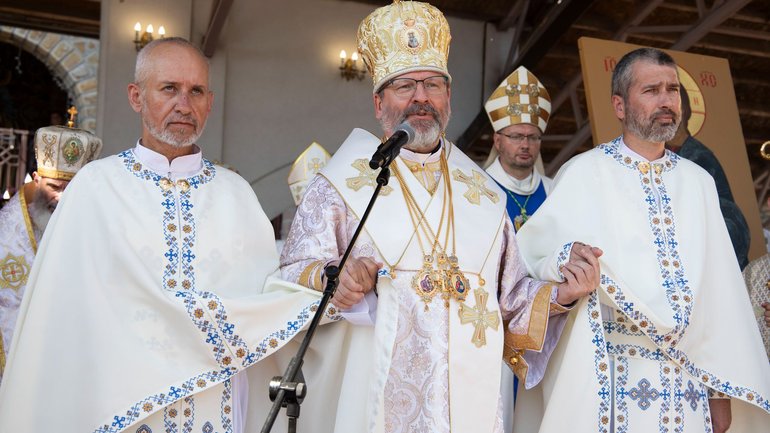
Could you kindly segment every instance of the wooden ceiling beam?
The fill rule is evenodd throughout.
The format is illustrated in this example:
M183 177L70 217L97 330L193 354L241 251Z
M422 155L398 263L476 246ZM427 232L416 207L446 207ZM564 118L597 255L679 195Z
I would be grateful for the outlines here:
M503 71L499 78L500 82L513 71L515 66L524 65L532 70L540 59L546 55L548 51L554 47L563 33L569 27L593 4L594 0L564 0L559 4L554 4L532 33L519 51L515 59ZM457 140L456 145L462 149L467 149L478 139L489 126L486 112L482 106L480 111L463 133Z
M34 30L47 31L79 36L98 38L100 30L100 3L91 1L76 1L70 8L62 9L59 1L54 3L44 2L40 4L36 1L27 2L14 0L5 0L0 7L0 25L4 25Z
M669 48L675 50L685 51L703 38L708 33L726 20L734 15L747 4L752 0L728 0L713 8L696 23L690 30L680 37L680 39Z
M203 51L204 55L210 58L214 55L218 41L228 14L231 9L234 0L217 0L213 8L212 13L206 33L203 38L201 50Z

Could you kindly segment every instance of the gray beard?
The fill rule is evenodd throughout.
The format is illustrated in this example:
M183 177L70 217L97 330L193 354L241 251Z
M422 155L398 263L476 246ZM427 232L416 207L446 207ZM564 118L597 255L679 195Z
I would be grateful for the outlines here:
M668 125L663 125L657 122L652 118L646 122L640 119L636 112L628 110L626 106L626 113L630 114L625 119L624 123L627 129L635 135L646 141L658 143L672 140L676 134L681 118L676 118L675 121Z
M48 208L48 206L44 203L42 203L38 200L32 200L28 205L28 211L33 224L41 233L44 232L50 220L52 213Z
M452 112L447 112L447 119L438 119L439 116L432 106L428 106L427 110L433 112L437 119L429 119L413 121L407 121L415 132L415 139L404 148L420 153L433 150L436 146L444 128L442 123L447 124ZM386 113L380 120L381 127L385 131L393 131L402 123L403 123L414 108L410 107L400 117L396 118L395 113Z
M438 122L434 121L422 121L418 122L410 122L410 126L413 126L415 133L415 139L406 147L417 152L426 151L430 151L435 148L441 134L441 128ZM411 125L411 123L419 123L422 125Z
M181 148L189 146L196 143L200 137L205 126L205 123L193 134L184 139L179 137L169 130L162 130L149 120L149 116L145 116L145 108L143 105L142 112L143 124L154 138L175 148Z

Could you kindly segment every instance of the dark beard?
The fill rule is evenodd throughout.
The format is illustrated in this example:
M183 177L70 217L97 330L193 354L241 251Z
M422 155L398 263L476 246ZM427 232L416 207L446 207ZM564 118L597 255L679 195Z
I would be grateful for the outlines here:
M33 224L41 233L44 232L52 215L52 211L48 208L47 204L36 198L28 204L28 211Z

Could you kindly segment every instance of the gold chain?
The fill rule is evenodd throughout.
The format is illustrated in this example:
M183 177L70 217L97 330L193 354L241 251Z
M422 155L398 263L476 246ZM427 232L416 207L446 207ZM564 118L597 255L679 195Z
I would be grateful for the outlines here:
M445 306L449 307L449 299L454 298L460 302L464 301L466 295L470 287L467 279L459 268L459 262L456 256L456 242L454 212L452 190L447 160L443 148L440 159L441 173L444 185L442 208L438 230L434 232L418 203L398 169L394 169L394 174L402 189L405 202L413 224L418 232L422 232L428 242L433 241L433 247L430 255L425 254L425 249L419 236L420 246L423 252L423 266L413 278L412 283L413 288L423 301L427 311L428 305L436 294L441 293ZM447 219L447 224L444 235L444 241L443 245L439 242L445 216ZM452 243L452 254L448 255L450 236Z

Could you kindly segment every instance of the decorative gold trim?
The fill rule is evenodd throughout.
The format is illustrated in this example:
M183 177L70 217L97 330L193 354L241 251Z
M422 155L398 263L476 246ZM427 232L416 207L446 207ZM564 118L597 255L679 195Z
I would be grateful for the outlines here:
M493 203L497 203L499 200L497 193L487 188L485 184L487 178L478 171L471 169L471 176L464 174L459 168L452 171L452 178L456 181L466 184L468 190L462 195L472 204L479 205L481 204L480 200L482 196L486 197Z
M542 349L548 321L551 302L551 295L553 288L553 284L547 284L540 288L533 300L528 326L527 333L523 335L515 334L508 330L508 322L506 324L504 343L505 350L515 351L528 350L534 350L538 351Z
M536 104L522 104L512 103L506 106L488 112L489 117L495 122L503 119L509 117L517 121L510 124L518 124L523 123L521 115L526 113L532 117L532 122L527 122L538 127L538 119L541 119L547 122L551 119L548 112L539 108L537 113L531 113L529 107L533 106L538 107L540 106ZM518 105L520 109L518 113L512 108Z
M504 353L504 361L518 378L523 382L525 382L528 371L528 364L523 357L524 351L513 351Z
M61 180L70 181L76 174L58 170L50 169L43 167L38 167L37 171L38 175L49 178Z
M551 303L550 306L549 310L549 314L552 315L560 314L568 312L572 310L572 307L568 307L561 305L557 303Z
M376 179L380 169L374 170L369 167L367 159L357 159L350 165L359 172L357 176L346 178L346 183L347 187L355 191L359 191L362 187L369 186L376 189L377 183ZM387 196L393 191L392 187L386 185L381 188L380 193L383 196Z
M474 289L475 303L474 307L469 307L464 301L460 306L458 312L460 319L460 323L463 325L470 323L475 327L471 341L478 349L486 345L486 329L489 328L496 331L499 327L500 316L498 310L492 311L488 310L487 305L489 294L481 287Z
M19 192L19 197L21 210L29 240L32 247L34 253L36 254L37 250L37 243L35 238L34 233L32 222L28 212L27 203L25 195L25 191L32 182L25 184Z
M319 291L321 290L320 277L320 271L314 275L313 274L320 266L323 262L320 260L316 260L307 266L302 272L299 277L299 283L305 285L310 288ZM318 285L314 284L318 282Z
M1 378L4 374L5 367L6 365L6 358L3 339L1 334L0 336L0 376Z

